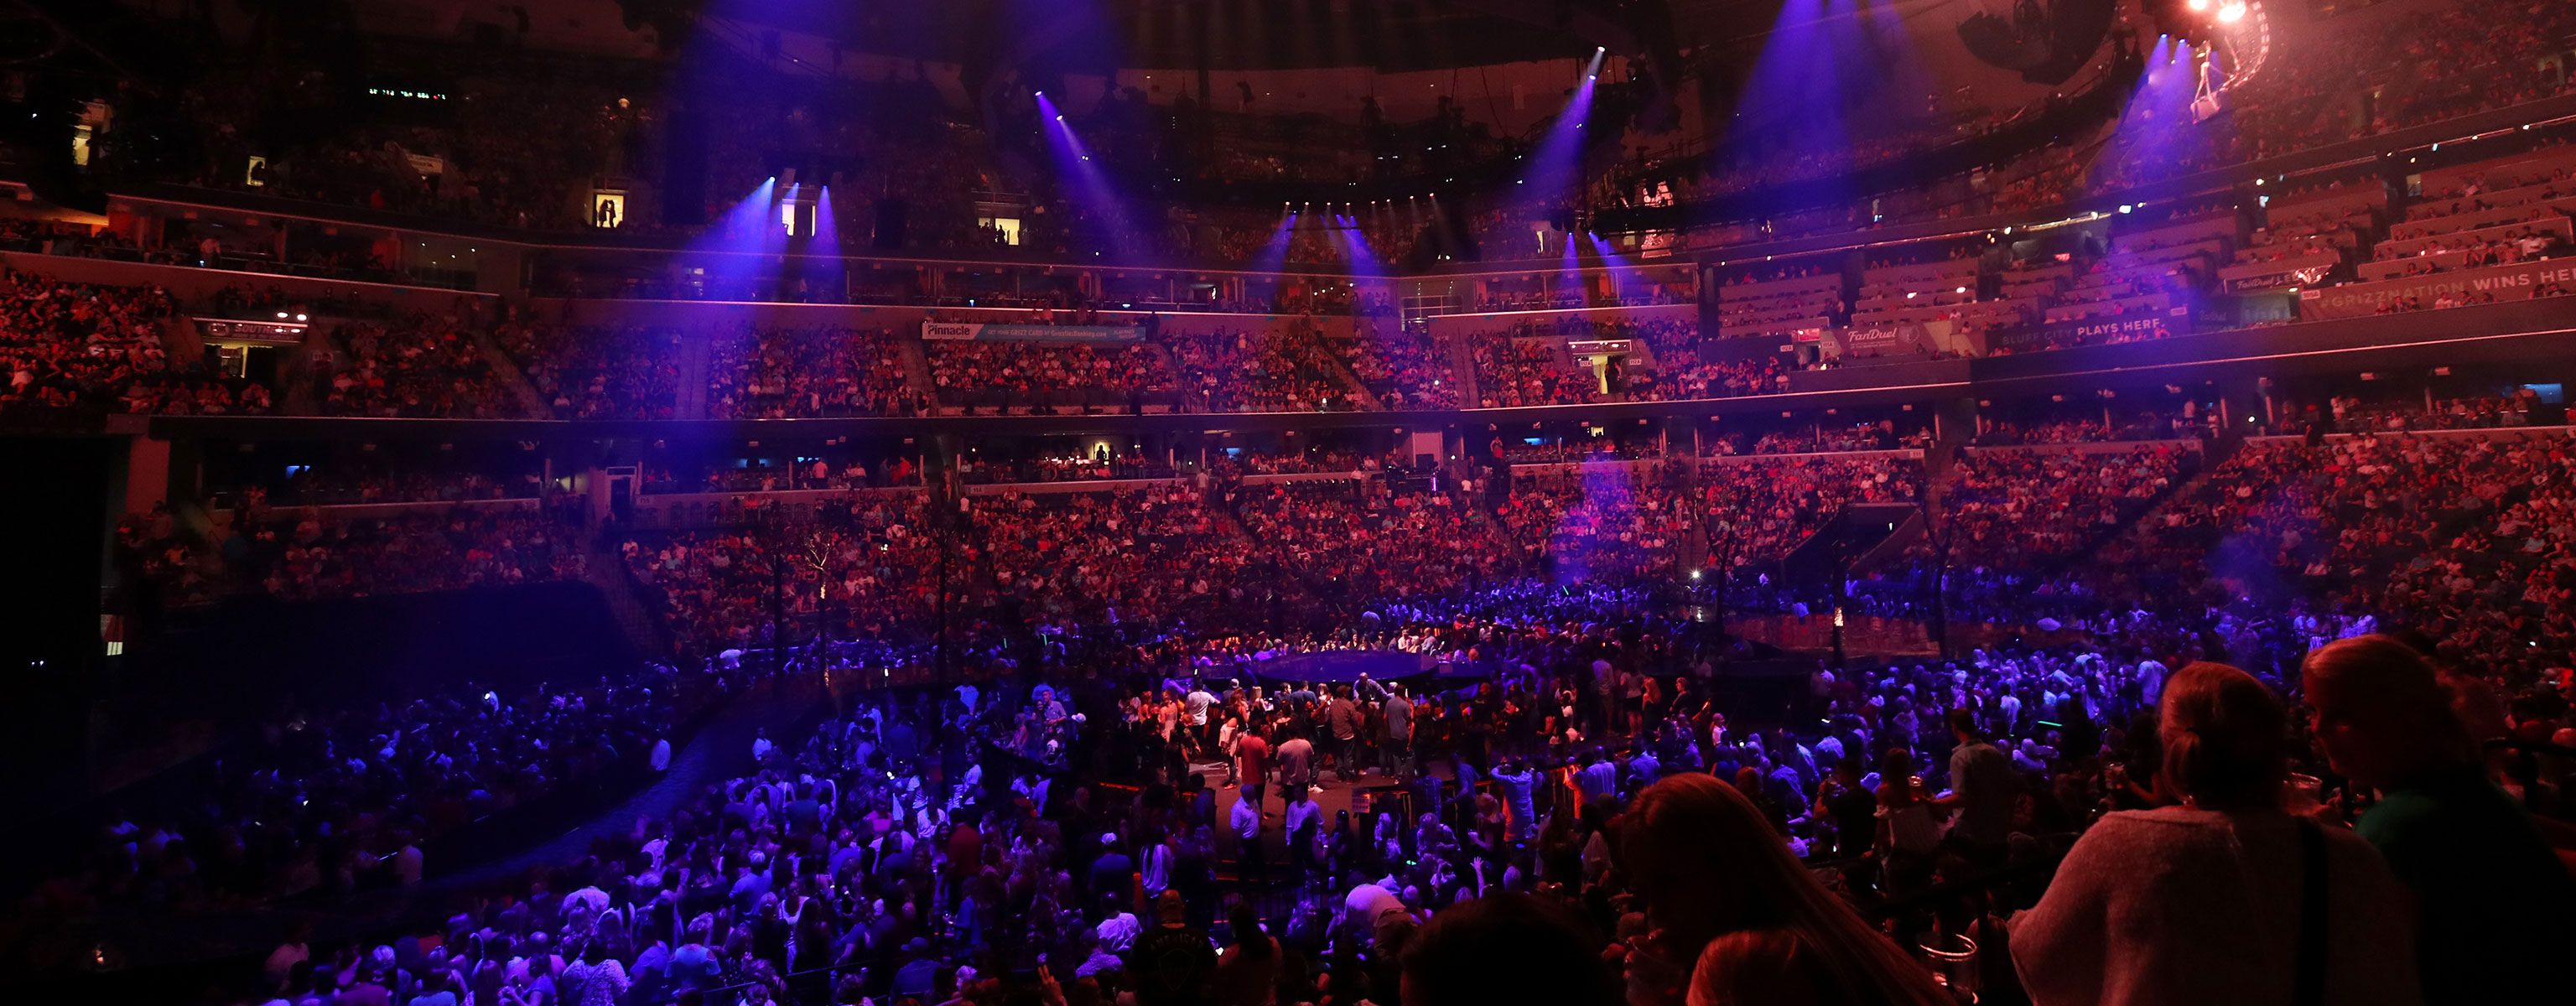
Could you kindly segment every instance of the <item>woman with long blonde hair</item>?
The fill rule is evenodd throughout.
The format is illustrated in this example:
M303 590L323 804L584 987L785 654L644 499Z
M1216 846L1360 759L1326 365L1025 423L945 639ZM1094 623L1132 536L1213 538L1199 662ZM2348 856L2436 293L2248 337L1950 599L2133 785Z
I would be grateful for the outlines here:
M1754 1000L1728 990L1761 988L1795 1002L1951 1006L1927 969L1912 960L1824 886L1788 850L1754 805L1733 787L1708 775L1686 774L1663 779L1642 792L1617 824L1619 861L1653 931L1629 947L1628 974L1632 1006L1689 1002L1689 1006L1721 1006ZM1709 972L1693 979L1693 966Z

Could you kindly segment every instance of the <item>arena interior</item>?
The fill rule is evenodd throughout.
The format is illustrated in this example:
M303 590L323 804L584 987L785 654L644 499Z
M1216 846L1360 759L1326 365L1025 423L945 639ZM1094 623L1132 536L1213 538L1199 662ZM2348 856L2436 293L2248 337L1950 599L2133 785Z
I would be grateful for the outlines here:
M7 0L0 8L0 440L11 542L0 599L0 1001L234 1006L2093 1006L2569 1003L2576 987L2576 425L2576 4L2547 0Z

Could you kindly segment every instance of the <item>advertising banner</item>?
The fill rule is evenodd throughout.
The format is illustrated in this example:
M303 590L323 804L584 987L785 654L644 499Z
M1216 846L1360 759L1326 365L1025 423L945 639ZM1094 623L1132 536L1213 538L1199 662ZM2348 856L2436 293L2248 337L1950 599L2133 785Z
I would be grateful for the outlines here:
M2504 302L2531 299L2539 288L2548 285L2565 287L2576 283L2576 260L2561 259L2507 264L2475 269L2466 269L2300 291L2298 314L2301 320L2326 320L2376 315L2384 304L2411 301L2422 307L2434 307L2445 295L2466 303Z
M1834 331L1831 347L1836 357L1848 360L1930 358L1948 354L1963 356L1974 355L1982 349L1982 344L1951 320L1941 319L1927 322L1862 326Z
M2155 337L2159 328L2170 334L2178 334L2189 330L2188 308L2178 306L2152 315L2136 315L2020 327L1989 332L1986 337L1985 352L2022 352L2044 349L2132 341Z
M1880 324L1830 330L1831 337L1825 347L1829 358L1858 359L1913 355L1928 351L1929 340L1923 326L1916 324Z
M1144 330L1134 326L1004 324L924 321L922 325L922 338L927 341L1021 341L1099 343L1124 343L1141 341Z

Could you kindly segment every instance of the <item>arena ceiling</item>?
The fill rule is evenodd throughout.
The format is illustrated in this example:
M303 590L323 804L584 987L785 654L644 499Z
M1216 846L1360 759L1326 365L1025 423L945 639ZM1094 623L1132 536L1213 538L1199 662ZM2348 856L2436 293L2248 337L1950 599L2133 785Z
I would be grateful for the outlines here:
M1392 73L1588 55L1612 33L1630 38L1638 56L1766 31L1783 0L979 0L934 4L868 3L832 0L619 0L632 23L679 26L697 15L841 39L855 51L965 63L981 52L1027 48L1031 26L1076 18L1093 23L1082 43L1101 70L1119 67L1236 70L1269 70L1367 66ZM1671 15L1678 6L1690 10L1693 24L1676 24Z

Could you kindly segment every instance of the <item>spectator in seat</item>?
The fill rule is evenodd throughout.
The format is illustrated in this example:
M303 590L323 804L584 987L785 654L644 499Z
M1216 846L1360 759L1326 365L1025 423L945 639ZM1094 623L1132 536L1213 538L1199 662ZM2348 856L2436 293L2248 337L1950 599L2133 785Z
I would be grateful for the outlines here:
M1158 924L1138 938L1129 955L1129 970L1136 978L1136 1002L1142 1006L1203 1006L1213 1001L1211 983L1218 962L1208 934L1187 922L1187 906L1178 891L1166 891L1154 901Z
M1401 956L1401 1001L1404 1006L1474 1006L1510 1002L1546 1003L1552 1006L1608 1006L1618 1001L1615 985L1601 962L1599 937L1589 934L1583 920L1559 906L1525 894L1500 894L1463 902L1437 914L1408 942Z
M1831 985L1783 989L1780 1001L1849 1002L1920 1006L1949 1002L1924 969L1882 936L1790 853L1758 809L1741 792L1712 776L1693 773L1668 777L1642 791L1618 824L1617 860L1642 903L1649 934L1629 941L1625 958L1629 1003L1633 1006L1679 1006L1691 987L1733 988L1734 974L1694 975L1692 968L1715 941L1738 934L1759 933L1776 953L1756 963L1743 953L1723 952L1717 966L1783 968L1782 959L1811 954L1819 966L1793 965L1791 973L1831 978Z
M2185 666L2167 685L2157 731L2163 754L2161 774L2183 799L2179 805L2109 814L2075 842L2039 905L2018 917L2010 932L2013 960L2036 1006L2216 1002L2410 1003L2420 1001L2402 889L2376 852L2358 837L2285 812L2281 800L2287 769L2287 716L2281 703L2257 679L2231 666L2203 662Z
M2008 757L1987 741L1972 711L1963 708L1950 711L1947 722L1956 743L1950 758L1950 792L1935 801L1938 805L1951 808L1958 814L1949 836L1973 860L1986 865L1999 864L2010 829L2019 782Z
M2419 653L2389 636L2372 634L2336 641L2309 653L2303 666L2313 732L2333 767L2358 786L2378 789L2382 798L2357 822L2357 833L2378 849L2413 896L2425 1002L2436 1004L2528 1001L2544 983L2564 985L2555 965L2576 942L2576 881L2553 853L2532 820L2485 774L2479 752L2430 664Z

